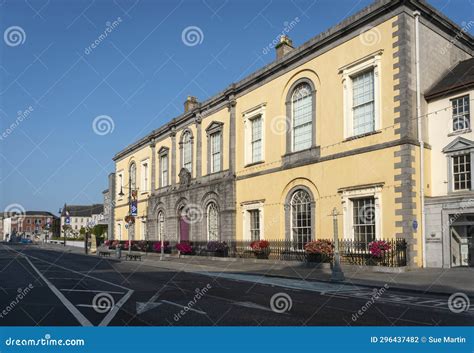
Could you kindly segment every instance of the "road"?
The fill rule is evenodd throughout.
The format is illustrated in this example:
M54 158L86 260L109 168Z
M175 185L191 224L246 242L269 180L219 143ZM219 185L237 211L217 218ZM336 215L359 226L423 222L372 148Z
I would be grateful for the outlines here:
M293 326L308 325L376 325L389 326L426 325L474 325L474 308L455 314L447 307L448 296L397 291L383 288L378 290L373 288L274 278L263 278L248 274L212 273L171 270L149 265L143 262L124 262L47 249L32 245L11 245L0 244L0 325L57 326L67 325L100 326L147 326L214 325L218 326L239 325L288 325Z

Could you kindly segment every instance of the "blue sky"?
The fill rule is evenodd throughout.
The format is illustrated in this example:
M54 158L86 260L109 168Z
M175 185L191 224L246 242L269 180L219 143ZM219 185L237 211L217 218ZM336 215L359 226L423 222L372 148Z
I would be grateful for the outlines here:
M274 60L274 50L265 55L265 49L292 20L298 22L289 34L296 47L369 4L368 0L341 0L336 2L328 0L228 0L161 1L143 0L0 0L0 14L1 34L8 29L11 37L4 37L0 44L0 133L13 123L20 122L0 142L0 211L12 204L18 204L28 210L47 210L55 212L66 202L70 204L85 204L102 201L102 192L107 186L107 175L113 171L113 154L182 112L186 95L195 95L202 101ZM473 1L433 0L432 4L459 24L471 21L474 5ZM104 135L93 128L94 118L105 115L112 119L114 130ZM200 42L190 47L182 38L183 31L192 25L201 29ZM102 41L97 39L108 28L114 27ZM99 44L94 48L89 47L96 39Z

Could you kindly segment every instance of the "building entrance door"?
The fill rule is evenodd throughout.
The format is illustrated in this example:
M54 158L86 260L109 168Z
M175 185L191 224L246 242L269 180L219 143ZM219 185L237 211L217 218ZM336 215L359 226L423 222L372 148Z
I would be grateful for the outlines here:
M451 267L468 266L474 266L474 214L463 214L452 218L451 217L450 238L451 244L450 248L451 250Z
M189 241L189 223L187 219L187 215L182 212L180 212L179 226L180 242L187 241Z

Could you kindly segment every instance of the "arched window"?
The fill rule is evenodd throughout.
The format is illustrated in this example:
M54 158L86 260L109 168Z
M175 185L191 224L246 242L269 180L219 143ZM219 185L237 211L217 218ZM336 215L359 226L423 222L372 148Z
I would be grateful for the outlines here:
M218 209L216 203L212 202L208 204L207 211L207 226L208 240L211 241L218 241L219 239L219 235L218 231L219 231L218 213Z
M308 83L304 82L297 85L293 91L291 103L292 103L292 149L294 152L309 148L312 146L313 140L312 132L313 128L313 99L311 86Z
M311 240L311 226L312 228L311 219L311 198L307 191L303 190L297 190L293 195L290 202L291 210L291 232L292 240L296 249L304 249L304 245Z
M188 130L183 134L182 141L182 167L187 169L191 174L192 172L192 143L191 134Z
M132 190L136 190L136 164L134 163L132 163L129 168L129 181L130 189Z
M158 218L158 240L160 240L164 239L165 234L164 227L164 215L162 211L160 211L159 210L157 220Z

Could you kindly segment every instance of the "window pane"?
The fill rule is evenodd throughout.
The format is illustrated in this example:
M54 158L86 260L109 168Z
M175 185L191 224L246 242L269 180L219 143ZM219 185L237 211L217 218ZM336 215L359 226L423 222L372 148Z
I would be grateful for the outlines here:
M218 214L217 205L213 202L208 205L207 215L208 225L208 240L211 241L217 241L219 240L218 227Z
M313 105L311 87L306 83L302 83L295 88L292 98L292 103L293 147L293 151L297 151L310 148L312 144L312 127Z
M190 135L189 131L188 133L187 131L183 137L183 167L187 169L191 174L192 172L192 144Z
M260 212L257 208L256 210L251 210L249 211L250 221L250 232L251 240L253 241L260 240Z
M251 143L252 159L252 163L257 162L262 160L261 151L262 145L261 147L262 139L262 121L261 117L257 117L251 120Z
M460 131L465 130L470 128L470 108L469 95L452 100L453 122L453 131Z
M358 135L370 132L375 130L374 91L374 75L373 70L366 72L352 78L353 96L353 125L354 135Z
M211 135L210 139L211 149L211 172L217 172L221 170L221 133L219 132Z
M168 185L168 157L167 155L163 155L161 158L160 169L161 167L161 186L164 187Z
M353 208L353 223L354 239L356 242L360 242L359 246L363 249L367 249L370 242L375 240L375 221L376 223L375 214L375 200L372 196L368 198L356 199L352 200Z
M469 152L468 154L456 156L452 157L453 165L453 172L454 190L471 190L471 160Z
M302 190L297 190L293 195L291 201L291 222L292 240L296 249L303 250L305 244L311 240L311 199L309 195L306 191Z

